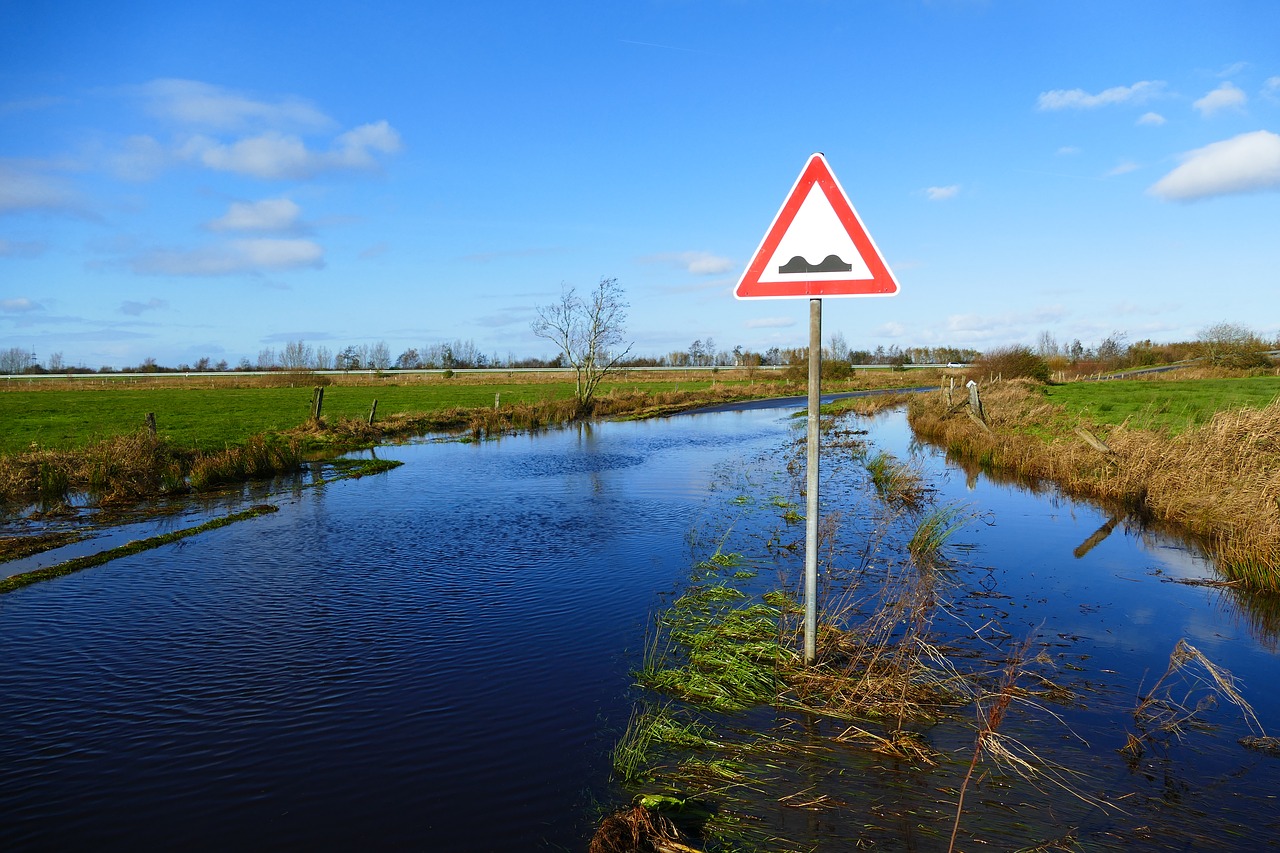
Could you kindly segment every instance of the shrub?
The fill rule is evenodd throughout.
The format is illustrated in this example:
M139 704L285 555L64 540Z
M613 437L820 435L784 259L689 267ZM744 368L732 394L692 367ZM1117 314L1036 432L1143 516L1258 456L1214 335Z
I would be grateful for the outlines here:
M1048 382L1050 374L1050 366L1045 359L1037 355L1027 346L1011 346L993 350L983 354L974 364L974 368L981 373L995 375L1008 379L1023 377L1035 379L1040 382Z

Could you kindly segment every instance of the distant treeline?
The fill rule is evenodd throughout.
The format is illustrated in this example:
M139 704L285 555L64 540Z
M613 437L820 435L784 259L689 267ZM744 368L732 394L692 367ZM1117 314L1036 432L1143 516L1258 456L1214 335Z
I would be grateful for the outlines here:
M1147 339L1130 343L1126 333L1114 332L1101 341L1087 345L1077 339L1061 344L1052 333L1042 331L1034 347L1018 345L997 347L985 352L972 348L945 346L923 347L877 346L874 350L850 348L841 332L834 333L823 347L824 360L856 365L970 364L1015 349L1035 356L1055 371L1085 373L1170 364L1198 357L1225 365L1238 360L1243 368L1260 362L1248 354L1280 349L1280 338L1269 341L1241 325L1220 322L1203 330L1197 340L1159 344ZM386 341L346 346L335 351L324 345L313 346L302 340L290 341L281 349L263 348L254 361L243 357L234 367L225 359L204 358L174 366L160 364L152 357L134 366L91 368L66 364L61 353L54 353L41 363L32 351L18 346L0 350L0 375L45 374L176 373L244 371L465 369L484 368L564 368L562 355L551 359L484 352L471 340L458 340L408 348L393 358ZM730 349L719 348L711 337L693 341L688 348L657 356L639 356L625 359L623 367L748 367L789 365L807 361L808 347L788 348L772 347L760 353L737 345Z

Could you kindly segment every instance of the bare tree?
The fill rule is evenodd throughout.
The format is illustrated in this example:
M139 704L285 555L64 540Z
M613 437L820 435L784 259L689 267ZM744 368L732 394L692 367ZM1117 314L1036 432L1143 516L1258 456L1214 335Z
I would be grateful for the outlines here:
M313 361L314 355L312 349L302 340L295 340L287 343L280 357L281 366L288 370L298 371L307 369Z
M1060 355L1060 347L1054 335L1050 332L1046 330L1040 332L1037 338L1036 354L1045 359Z
M632 344L623 345L628 304L616 278L602 278L584 299L578 296L574 288L563 289L558 302L535 308L537 317L530 326L534 334L550 341L558 347L564 361L575 371L576 401L579 416L589 415L596 390L603 378L617 370L621 361L629 354Z
M390 368L392 361L388 346L385 341L380 340L371 347L368 352L368 366L377 370L386 370Z
M0 352L0 374L23 374L29 366L33 355L31 351L21 347L12 347Z

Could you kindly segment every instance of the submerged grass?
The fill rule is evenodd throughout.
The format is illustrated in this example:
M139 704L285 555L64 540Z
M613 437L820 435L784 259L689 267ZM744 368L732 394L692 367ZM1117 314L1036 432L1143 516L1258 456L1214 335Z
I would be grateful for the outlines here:
M922 518L908 544L908 551L913 561L922 568L928 568L937 564L942 547L949 541L952 536L975 518L974 513L961 503L953 503L934 508Z
M681 596L661 618L660 626L668 644L661 650L654 644L636 679L640 684L651 689L716 711L738 711L776 701L779 691L778 669L796 653L780 642L779 623L782 609L763 602L751 603L750 597L726 583L698 587Z
M217 518L193 527L133 542L92 555L66 561L53 566L46 567L0 579L0 595L34 583L63 576L89 568L102 565L115 559L149 550L228 525L278 511L277 506L265 504L252 507L246 510Z
M83 531L75 530L62 530L30 535L0 537L0 563L19 559L77 542L85 538L87 534Z
M867 458L865 464L873 486L882 499L892 505L897 505L909 509L919 509L926 500L928 493L921 476L909 465L902 462L886 451L878 451Z
M1012 787L1000 774L1036 788L1042 784L1071 790L1071 775L1041 760L1016 739L998 730L1004 714L1054 719L1045 703L1073 701L1071 691L1054 683L1050 656L1008 655L992 622L971 628L949 608L960 584L959 573L943 572L945 545L974 515L962 504L928 508L930 489L916 483L924 498L917 510L885 496L895 490L860 474L868 454L845 455L850 483L880 497L856 548L840 549L838 513L827 514L819 524L822 592L815 662L807 665L800 654L802 613L784 578L798 570L793 550L779 543L787 528L776 516L793 505L785 496L755 499L756 490L732 484L727 501L733 528L744 512L760 511L779 528L757 532L769 558L726 553L728 534L709 536L716 556L694 563L690 584L658 618L635 681L662 699L645 699L615 751L614 777L637 802L654 797L698 810L699 818L686 824L670 813L691 842L706 850L817 850L829 836L814 827L842 827L841 849L903 838L887 814L877 813L882 793L868 777L904 789L915 811L899 816L929 849L945 849L952 833L956 847L991 841L992 794L975 798L974 790ZM1024 841L1053 834L1051 820L1043 829L1001 824L999 832ZM968 753L947 748L959 725L980 733ZM789 471L790 453L783 451L782 464L764 494ZM780 586L769 591L768 561L777 561ZM886 455L879 458L884 471L901 464ZM906 790L915 784L929 791L919 796Z

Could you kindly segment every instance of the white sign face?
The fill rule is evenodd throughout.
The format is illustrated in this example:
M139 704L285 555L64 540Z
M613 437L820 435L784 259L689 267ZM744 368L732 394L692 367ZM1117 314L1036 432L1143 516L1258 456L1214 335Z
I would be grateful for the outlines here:
M810 189L790 225L759 276L759 282L784 282L794 280L799 272L810 281L866 280L874 277L821 187L815 183Z
M736 298L820 298L826 296L892 296L899 290L897 282L822 155L813 154L775 217L734 291Z

